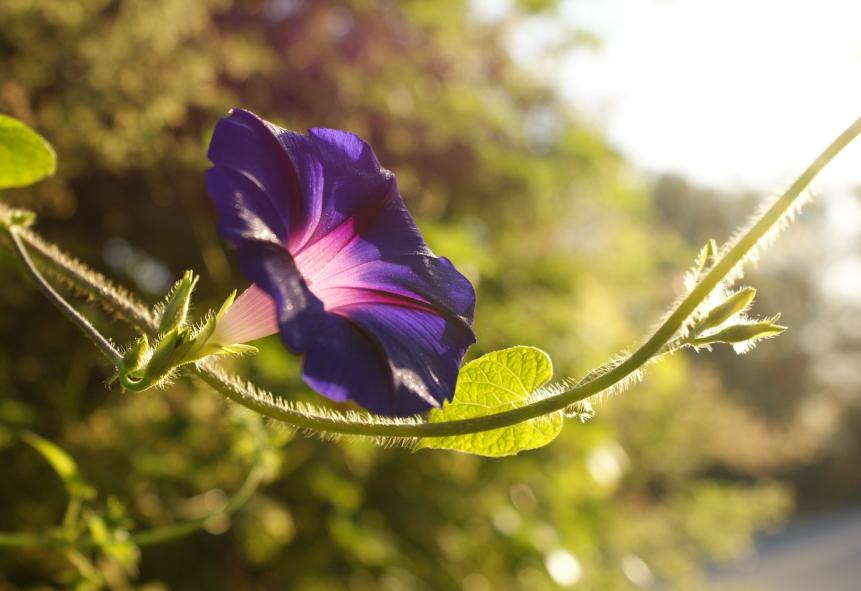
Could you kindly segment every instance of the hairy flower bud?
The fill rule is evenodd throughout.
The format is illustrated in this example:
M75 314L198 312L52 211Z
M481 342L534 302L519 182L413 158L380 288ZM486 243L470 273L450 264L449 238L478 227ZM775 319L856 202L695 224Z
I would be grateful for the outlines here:
M175 369L183 365L197 362L206 357L214 355L228 356L257 352L255 347L239 343L226 342L217 334L218 323L226 312L233 304L236 295L235 291L228 296L217 313L208 313L203 322L196 330L186 326L191 293L198 279L189 270L173 288L163 308L162 327L169 326L166 331L160 332L158 340L151 346L145 334L138 337L126 352L115 376L124 388L135 391L142 391L163 383L172 375Z
M777 318L773 318L765 321L754 323L733 325L723 329L714 334L696 338L691 342L695 345L705 345L715 343L724 343L736 345L752 345L755 341L776 336L786 330L787 327L775 324ZM744 351L748 347L736 347L737 351Z
M697 334L703 331L718 327L729 319L745 310L755 298L756 290L751 287L745 287L730 296L720 304L708 312L706 316L701 319L694 328Z

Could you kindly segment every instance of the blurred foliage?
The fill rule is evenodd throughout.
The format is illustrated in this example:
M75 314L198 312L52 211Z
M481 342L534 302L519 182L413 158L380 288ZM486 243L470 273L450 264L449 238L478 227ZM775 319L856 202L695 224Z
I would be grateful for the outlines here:
M827 276L850 279L842 263L857 255L859 243L835 232L831 218L841 211L833 195L825 195L807 207L774 248L766 253L757 269L750 273L749 281L759 288L757 298L762 308L782 312L782 319L791 329L741 362L731 352L719 350L707 358L696 358L694 371L718 372L729 398L748 407L751 415L768 419L750 432L750 440L736 439L729 428L723 430L727 455L735 455L734 469L748 471L765 468L795 484L801 510L830 509L858 502L861 478L855 467L861 454L859 392L861 373L857 360L861 336L858 329L861 312L855 296L833 292ZM696 187L673 175L659 178L652 189L658 224L676 229L687 243L698 244L709 236L724 236L730 233L739 220L755 208L760 197L749 194L729 194Z
M453 260L478 287L477 344L471 356L516 344L538 345L550 353L558 376L580 376L641 336L681 287L679 278L706 237L723 238L750 210L748 201L692 198L691 186L659 184L651 196L598 132L580 123L549 86L506 54L506 30L519 19L554 10L556 2L521 2L503 22L476 22L465 0L314 0L4 0L0 5L0 110L28 122L54 144L59 157L58 176L31 189L4 192L4 199L40 211L40 229L79 257L155 300L184 268L201 271L200 307L217 305L230 289L243 286L214 230L214 215L202 187L206 141L216 119L238 104L288 127L328 126L352 130L370 141L384 165L396 172L402 192L433 249ZM137 575L95 555L91 565L105 585L115 589L466 589L548 589L577 580L580 588L607 591L640 587L698 588L702 563L731 559L749 550L752 532L780 522L793 503L789 487L774 480L818 451L822 433L804 421L801 371L781 339L740 359L721 354L718 365L677 355L653 367L643 385L604 405L590 424L569 423L553 445L501 461L430 450L415 453L292 437L277 425L268 425L266 485L237 513L188 538L142 548ZM255 449L230 406L204 387L182 380L164 391L122 395L103 386L106 375L95 351L21 279L10 256L1 253L0 421L39 433L69 451L102 499L120 499L125 518L144 529L195 516L241 483ZM0 531L48 528L61 518L65 493L32 451L8 438L0 440ZM0 590L67 581L71 559L53 550L0 551ZM309 396L297 376L297 362L269 338L257 355L235 366L286 396ZM760 307L784 311L791 326L810 312L777 291L760 289ZM95 320L120 342L131 336L102 317ZM809 280L797 275L797 289L810 289ZM756 405L741 402L756 392Z

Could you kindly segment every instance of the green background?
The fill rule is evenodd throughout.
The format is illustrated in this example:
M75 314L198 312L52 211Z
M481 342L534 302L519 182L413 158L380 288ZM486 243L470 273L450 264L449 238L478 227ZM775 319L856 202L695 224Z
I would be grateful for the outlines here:
M185 268L201 272L197 310L218 305L229 291L245 285L215 230L214 213L204 193L205 147L214 122L237 105L294 130L320 125L351 130L369 141L398 184L433 250L453 260L477 287L476 344L469 357L516 344L539 346L552 356L557 377L580 376L641 338L681 290L680 276L707 238L725 239L754 210L757 196L714 194L674 177L648 178L639 174L543 82L508 58L504 28L534 12L554 11L553 1L521 1L504 22L475 23L464 0L419 1L105 0L4 0L0 5L0 111L25 121L53 143L58 155L58 175L40 185L3 193L5 201L38 211L40 232L154 304ZM583 568L577 589L612 590L647 584L694 590L703 583L702 566L744 556L754 532L778 524L797 506L806 511L851 503L859 491L859 412L845 383L821 378L836 366L834 352L858 348L857 313L825 302L815 283L816 235L823 223L813 206L750 281L759 288L757 311L781 312L791 331L740 359L727 349L706 355L677 355L650 368L645 383L599 405L590 423L568 422L559 438L545 448L498 461L433 450L378 449L368 443L324 442L293 435L277 425L264 425L266 482L239 513L187 538L142 548L137 572L98 552L92 557L102 583L114 589L463 589L467 591L556 588L546 564L564 550ZM112 496L138 528L152 527L200 514L243 481L259 421L184 378L165 390L123 395L103 385L109 373L95 351L24 279L5 250L0 258L0 421L28 428L69 450L103 501ZM8 437L0 440L0 531L37 530L57 524L65 505L62 484L33 450ZM70 585L74 571L62 551L0 549L0 590ZM298 363L273 339L262 342L260 355L232 363L236 369L290 398L316 400L297 378ZM93 316L101 329L123 343L133 335L107 318ZM811 329L832 331L830 350L811 344ZM600 40L574 30L569 43L584 50Z

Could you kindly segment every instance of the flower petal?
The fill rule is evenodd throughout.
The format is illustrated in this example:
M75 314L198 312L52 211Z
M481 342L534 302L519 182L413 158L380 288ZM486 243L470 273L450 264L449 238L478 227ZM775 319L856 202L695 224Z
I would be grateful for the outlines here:
M418 299L471 322L474 310L475 294L471 284L446 258L434 256L421 237L394 185L386 199L374 208L366 208L296 255L296 263L317 294L327 303L327 309L333 309L323 294L331 288L356 287L379 290Z
M344 299L345 291L365 292L371 290L397 298L416 301L436 310L438 314L455 316L467 323L472 323L475 301L475 292L468 280L460 274L448 260L442 257L433 257L421 255L404 255L385 260L374 260L348 267L336 274L322 280L315 280L311 287L325 303L327 310L336 311L342 300L349 305L352 301ZM340 297L334 298L335 293Z
M459 368L466 350L476 340L467 323L446 318L430 311L387 304L363 304L343 307L338 312L363 329L386 355L395 383L394 407L384 413L403 416L418 413L452 398Z
M301 200L292 196L299 196L298 182L289 155L285 153L272 128L256 115L240 109L233 109L229 116L220 120L214 129L208 152L208 156L215 166L214 170L229 170L246 177L271 204L266 216L261 218L286 244L287 228L295 232L295 228L290 228L290 221L295 225L301 222ZM277 232L276 228L284 228L284 232Z
M274 301L268 294L253 284L236 298L221 318L218 319L214 333L210 337L210 342L225 345L247 343L279 332Z
M309 130L309 137L284 131L280 136L283 140L300 138L314 144L317 150L315 155L306 150L301 154L318 158L324 169L324 180L318 217L302 246L312 244L324 237L351 218L364 216L380 207L392 192L397 193L393 173L381 167L370 145L351 133L335 129L314 128ZM293 151L295 157L300 154Z
M206 171L204 175L206 186L218 213L218 227L220 235L225 239L233 242L241 240L251 240L268 241L283 244L287 236L287 229L268 196L252 180L233 169L221 167L215 167Z
M302 376L306 383L318 392L335 401L352 400L368 410L380 414L392 414L395 407L395 391L392 373L379 347L360 330L347 319L331 314L326 314L325 319L316 332L316 337L307 350L302 367Z
M427 410L452 396L460 362L475 338L470 327L476 295L469 281L446 259L434 255L423 240L400 195L393 174L382 168L368 144L349 132L314 128L305 136L279 128L246 111L235 110L216 127L209 153L215 167L206 173L207 187L219 212L219 232L236 247L241 272L272 298L282 339L293 352L306 352L302 376L313 388L334 400L352 400L377 413L403 415Z
M276 318L283 341L288 348L297 354L305 351L313 341L314 333L324 319L324 310L322 302L310 291L288 252L279 245L268 242L246 240L235 243L235 248L240 269L245 276L271 297L275 305Z
M249 177L270 197L277 208L280 221L267 217L269 224L289 226L289 235L284 243L294 253L324 236L361 208L382 200L388 192L388 185L393 183L393 175L380 166L370 147L355 135L338 130L314 129L306 136L277 127L242 109L233 109L228 117L221 120L215 128L208 156L216 166L233 169Z

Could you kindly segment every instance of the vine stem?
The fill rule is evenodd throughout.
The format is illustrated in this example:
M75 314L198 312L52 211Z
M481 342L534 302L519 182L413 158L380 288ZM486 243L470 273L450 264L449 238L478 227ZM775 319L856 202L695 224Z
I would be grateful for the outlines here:
M21 240L18 227L12 226L8 228L12 244L27 273L46 297L74 324L85 334L114 365L118 365L122 360L122 355L89 321L65 300L44 278L34 264Z
M514 409L474 418L434 423L389 421L371 416L356 416L327 411L316 414L276 403L274 397L255 395L255 391L209 362L200 363L191 370L207 384L234 401L265 416L305 430L389 438L435 437L470 434L505 427L556 412L608 389L628 378L662 351L711 292L745 257L793 205L807 186L839 152L861 133L861 117L834 140L789 187L732 245L673 310L650 337L623 361L590 381L583 380L568 390ZM155 321L147 311L110 286L107 280L84 269L77 263L43 242L33 233L21 229L21 235L33 241L47 266L58 265L66 268L53 270L56 276L96 300L124 320L141 330L155 331Z

